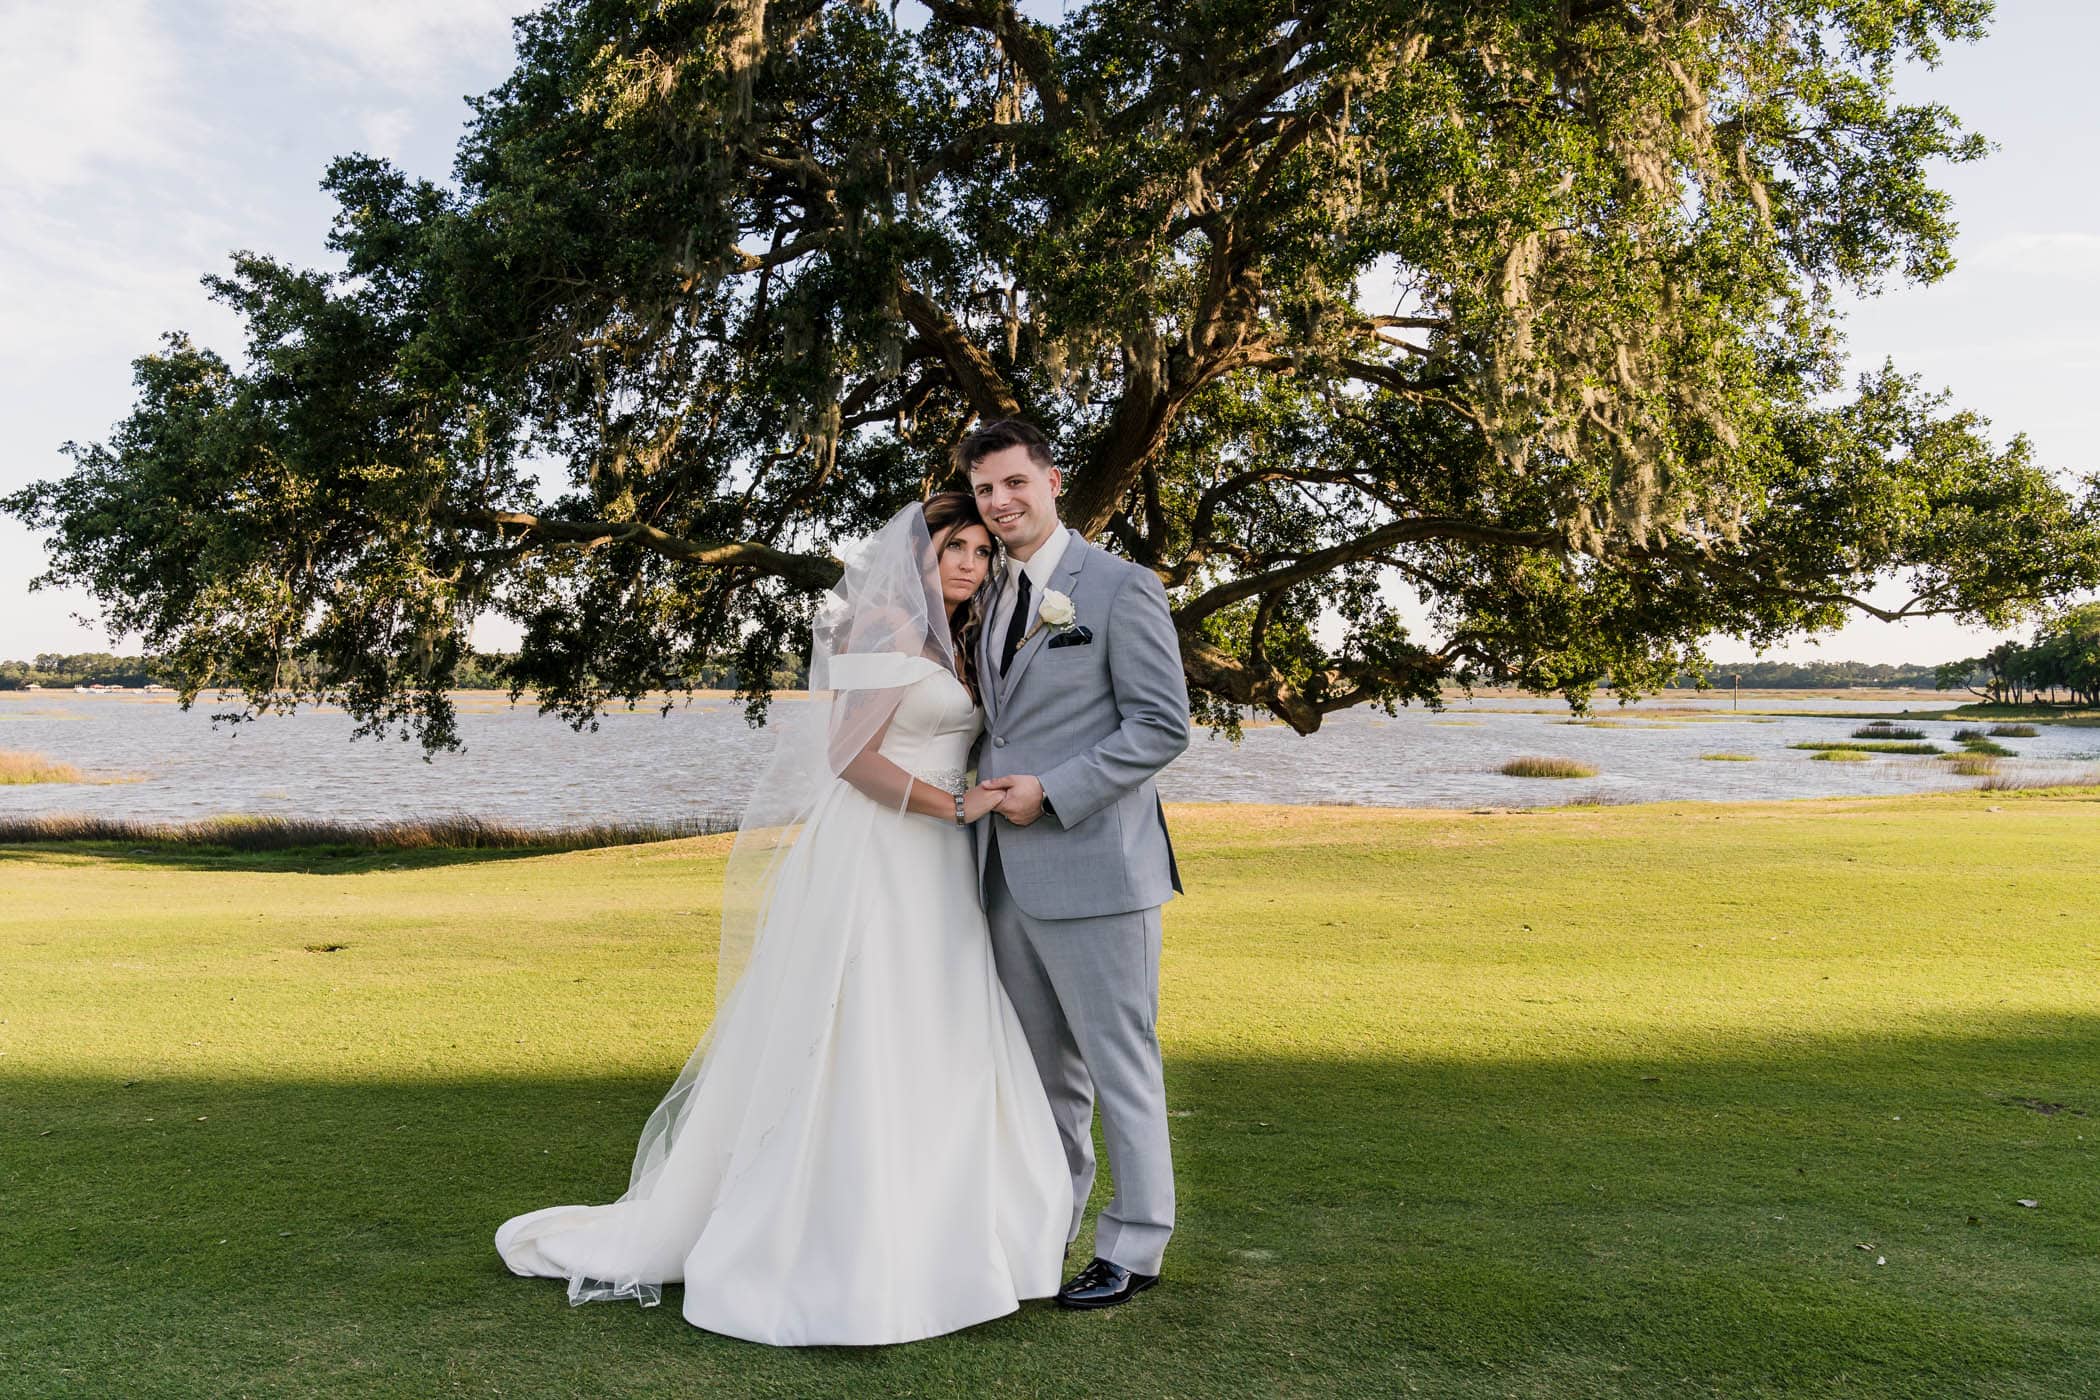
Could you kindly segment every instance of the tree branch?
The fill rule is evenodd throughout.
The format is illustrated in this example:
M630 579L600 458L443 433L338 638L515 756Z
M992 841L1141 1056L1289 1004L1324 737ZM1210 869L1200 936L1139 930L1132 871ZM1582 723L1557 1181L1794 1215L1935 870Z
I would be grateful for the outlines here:
M1055 72L1055 53L1040 28L1022 17L1010 0L996 0L982 7L953 0L921 0L935 18L958 27L975 29L992 34L1009 60L1021 71L1037 94L1052 125L1064 125L1068 111L1068 100Z
M1180 634L1185 672L1194 686L1241 706L1265 710L1282 718L1302 735L1317 731L1324 716L1375 699L1385 685L1405 688L1409 683L1426 684L1447 675L1458 653L1450 648L1440 652L1421 651L1406 670L1380 669L1358 661L1342 661L1318 673L1313 686L1293 686L1268 666L1250 666L1186 627Z
M1356 539L1324 549L1301 554L1290 563L1214 587L1175 611L1176 624L1186 629L1215 611L1247 598L1279 590L1320 577L1335 568L1380 554L1396 545L1431 539L1459 540L1479 544L1524 548L1547 548L1561 543L1553 532L1495 526L1460 517L1417 517L1391 522Z
M1442 402L1458 411L1463 411L1459 406L1441 398L1436 391L1456 386L1460 382L1456 376L1439 376L1427 378L1411 378L1394 367L1344 356L1335 361L1350 377L1416 400Z
M503 538L524 538L588 551L612 543L631 543L663 557L712 568L743 568L782 579L812 592L827 588L839 578L844 568L834 557L791 553L754 541L708 542L688 540L639 521L553 520L526 512L479 508L446 510L440 514L452 523Z
M732 246L728 252L736 261L735 271L744 274L764 270L789 263L830 242L829 231L825 230L806 236L784 246L777 244L764 254L754 253Z
M1762 578L1747 570L1699 553L1678 549L1659 551L1633 551L1635 556L1659 557L1709 575L1716 576L1769 595L1815 604L1836 604L1848 607L1885 622L1921 617L1952 615L1961 610L1953 606L1919 606L1930 601L1922 595L1913 597L1894 609L1882 608L1856 596L1837 591L1797 588Z
M961 326L942 308L899 274L897 285L901 308L915 329L933 344L977 414L990 420L1022 416L1019 403L987 354L969 338Z

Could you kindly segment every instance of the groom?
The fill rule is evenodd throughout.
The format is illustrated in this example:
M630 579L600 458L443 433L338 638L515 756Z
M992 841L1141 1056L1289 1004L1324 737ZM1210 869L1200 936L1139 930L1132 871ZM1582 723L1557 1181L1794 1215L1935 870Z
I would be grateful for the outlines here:
M976 660L986 724L978 766L983 782L1006 793L994 819L976 824L981 887L998 973L1016 1009L1057 1120L1075 1191L1069 1239L1076 1238L1095 1175L1092 1123L1098 1100L1115 1191L1096 1224L1096 1259L1061 1289L1057 1301L1072 1309L1114 1307L1157 1282L1173 1222L1174 1192L1160 1051L1156 1033L1162 904L1181 888L1153 776L1188 745L1189 708L1180 653L1163 586L1151 571L1105 553L1059 522L1056 503L1062 482L1043 433L1023 421L1002 419L976 428L954 450L984 519L1006 548L1006 567L994 586Z

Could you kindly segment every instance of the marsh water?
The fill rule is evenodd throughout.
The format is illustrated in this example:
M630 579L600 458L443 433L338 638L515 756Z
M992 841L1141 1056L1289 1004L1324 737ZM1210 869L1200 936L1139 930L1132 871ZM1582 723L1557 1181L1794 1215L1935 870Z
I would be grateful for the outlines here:
M698 698L670 710L613 711L590 733L486 693L459 696L464 749L425 759L414 743L350 739L351 720L331 708L215 726L209 698L185 713L167 696L136 693L0 692L0 751L27 751L79 767L91 782L0 787L0 814L75 812L163 820L250 813L360 821L461 813L531 825L718 817L735 812L763 764L771 733L749 728L736 701ZM1201 732L1159 781L1167 800L1399 806L1516 807L1585 801L1738 800L1910 792L1975 786L1933 757L1879 755L1861 763L1815 761L1794 742L1841 740L1872 714L1949 705L1950 696L1886 697L1856 693L1744 697L1737 711L1727 696L1665 697L1622 707L1605 700L1590 723L1572 723L1565 705L1531 698L1453 698L1441 713L1410 707L1391 717L1368 709L1334 715L1311 737L1274 725L1249 726L1238 743ZM2039 737L2003 741L2017 752L2008 772L2080 773L2100 761L2100 729L2042 726ZM1495 770L1512 756L1566 756L1597 768L1597 777L1571 780L1515 779ZM1911 722L1946 749L1961 723ZM1844 710L1854 718L1805 715L1806 710ZM1712 753L1744 754L1749 761L1712 761Z

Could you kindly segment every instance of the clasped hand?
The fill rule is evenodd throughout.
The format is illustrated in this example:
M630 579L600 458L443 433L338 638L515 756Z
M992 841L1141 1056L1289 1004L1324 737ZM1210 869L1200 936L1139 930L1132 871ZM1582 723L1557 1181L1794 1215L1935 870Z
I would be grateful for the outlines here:
M988 781L968 790L962 797L964 821L974 822L999 809L1007 796L1005 789Z
M1036 821L1043 811L1044 791L1038 778L1030 775L1015 775L987 780L979 786L999 792L1000 800L992 808L1014 826L1025 827Z
M1029 826L1041 816L1043 801L1043 791L1039 780L1031 776L1020 775L985 780L963 795L964 820L972 822L995 812L1016 826Z

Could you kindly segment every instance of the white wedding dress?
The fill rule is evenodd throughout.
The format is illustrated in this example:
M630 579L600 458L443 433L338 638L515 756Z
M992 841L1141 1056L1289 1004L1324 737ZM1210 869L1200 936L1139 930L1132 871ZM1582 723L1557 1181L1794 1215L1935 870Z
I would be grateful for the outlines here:
M495 1237L503 1261L518 1274L584 1280L683 1281L683 1317L712 1332L777 1345L898 1343L942 1334L1015 1311L1020 1300L1056 1293L1072 1210L1070 1179L1054 1120L1015 1013L994 971L969 834L947 821L888 809L840 778L826 791L782 863L749 964L718 1017L678 1133L646 1198L542 1209L506 1221ZM921 779L955 792L981 721L965 687L943 668L906 689L877 751Z

